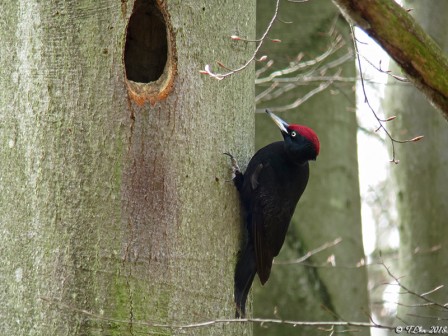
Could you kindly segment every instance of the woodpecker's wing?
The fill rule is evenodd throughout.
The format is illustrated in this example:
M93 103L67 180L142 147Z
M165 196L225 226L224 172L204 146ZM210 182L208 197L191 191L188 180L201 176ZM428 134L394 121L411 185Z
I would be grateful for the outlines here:
M252 228L256 261L257 272L260 280L263 285L269 278L271 270L273 258L270 247L269 248L264 226L263 219L264 219L260 212L256 212L252 214Z
M289 222L289 217L286 223L281 219L284 217L282 213L284 208L277 203L278 197L271 189L272 184L266 182L273 178L275 174L273 168L270 164L265 162L257 165L250 177L250 183L253 194L251 208L250 229L252 233L255 253L257 270L262 285L269 279L273 259L279 252L284 240Z

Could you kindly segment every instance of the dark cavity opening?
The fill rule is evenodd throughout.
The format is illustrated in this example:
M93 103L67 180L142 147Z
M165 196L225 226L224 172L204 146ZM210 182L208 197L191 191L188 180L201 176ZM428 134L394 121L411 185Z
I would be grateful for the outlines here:
M148 83L157 80L163 73L167 59L168 45L166 24L164 18L155 1L156 0L136 0L134 7L133 12L130 18L127 29L124 57L125 66L127 79L135 82Z

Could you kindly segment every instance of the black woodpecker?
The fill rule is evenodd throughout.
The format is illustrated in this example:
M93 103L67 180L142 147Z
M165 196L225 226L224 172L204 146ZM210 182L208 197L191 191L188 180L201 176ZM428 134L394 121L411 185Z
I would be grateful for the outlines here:
M245 224L245 237L242 248L239 254L234 277L234 295L236 307L236 318L245 318L245 307L248 294L256 272L263 286L269 278L273 260L279 253L284 242L288 227L296 206L307 185L309 174L309 160L315 160L319 153L320 147L319 139L313 130L305 126L294 124L289 124L268 110L266 111L280 129L283 136L283 141L274 142L260 149L251 159L244 174L239 169L235 159L228 153L224 153L232 159L233 181L239 193L244 212Z

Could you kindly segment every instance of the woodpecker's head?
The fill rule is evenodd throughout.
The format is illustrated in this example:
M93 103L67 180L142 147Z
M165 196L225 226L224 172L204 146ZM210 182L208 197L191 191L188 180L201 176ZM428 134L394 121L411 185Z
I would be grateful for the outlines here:
M319 153L320 149L320 142L315 132L311 128L296 124L289 124L271 112L270 110L266 109L266 111L280 129L285 141L286 150L293 160L303 162L310 160L315 160Z

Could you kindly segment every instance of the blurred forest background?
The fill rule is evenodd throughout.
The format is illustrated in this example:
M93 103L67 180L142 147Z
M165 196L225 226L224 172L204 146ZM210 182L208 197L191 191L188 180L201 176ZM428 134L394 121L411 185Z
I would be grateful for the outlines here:
M258 63L256 80L257 112L269 107L274 111L283 113L286 120L309 125L315 129L321 140L322 150L317 162L312 164L310 183L307 191L299 204L283 250L275 262L271 278L264 288L256 286L254 297L254 316L271 316L294 320L370 320L386 325L417 325L426 327L446 324L447 312L443 305L447 302L446 273L447 266L448 182L448 129L445 120L410 83L403 79L399 69L373 41L360 31L355 34L362 68L357 67L352 35L349 26L332 2L316 0L303 3L284 3L281 8L280 19L270 33L270 38L281 39L282 43L265 43L263 54L269 55L269 63ZM448 33L445 28L444 19L448 13L448 3L437 1L405 1L402 6L412 9L411 14L443 49L448 51ZM261 147L277 138L266 118L259 114L256 120L256 147ZM274 10L273 3L257 1L257 36L261 35ZM290 327L280 326L256 326L255 335L290 335ZM424 134L424 141L400 144L394 141L414 138ZM302 328L294 333L307 336L312 329ZM373 329L373 335L386 335L388 331ZM378 122L393 116L398 116L395 120ZM366 98L373 108L374 114L365 102ZM385 127L393 139L386 134L381 125Z

